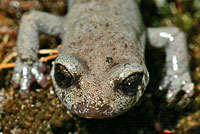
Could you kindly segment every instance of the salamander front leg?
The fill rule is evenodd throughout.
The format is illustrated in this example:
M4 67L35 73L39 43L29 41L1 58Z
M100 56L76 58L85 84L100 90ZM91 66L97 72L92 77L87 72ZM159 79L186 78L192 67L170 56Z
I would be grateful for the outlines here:
M167 93L166 100L170 103L177 101L176 99L177 94L182 93L184 94L182 98L178 103L179 105L183 106L188 103L190 99L189 99L193 94L194 84L192 83L190 74L189 69L189 58L187 50L187 46L185 34L182 31L175 27L162 27L160 28L148 28L147 30L147 34L150 44L156 47L164 47L166 52L166 75L163 80L159 88L160 90L167 89Z
M35 80L43 87L45 87L47 83L44 74L43 75L44 70L44 66L38 60L38 56L39 40L38 38L39 32L43 32L52 35L57 35L59 36L62 30L61 26L63 18L46 13L37 11L30 11L30 12L24 15L23 15L21 23L19 30L17 42L17 48L18 56L16 61L16 65L12 79L13 84L14 83L15 87L20 86L20 89L24 91L28 89L29 88L31 83Z

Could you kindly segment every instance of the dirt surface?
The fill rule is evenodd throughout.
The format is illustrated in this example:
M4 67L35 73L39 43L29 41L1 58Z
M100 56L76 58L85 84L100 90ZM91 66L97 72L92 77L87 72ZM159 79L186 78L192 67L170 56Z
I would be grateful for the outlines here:
M99 134L103 133L107 134L111 133L124 134L128 133L137 134L159 134L163 133L168 134L200 134L200 65L200 0L166 0L164 4L156 3L152 0L147 1L143 0L140 6L143 16L144 23L148 26L155 27L172 25L177 26L186 33L188 41L188 47L191 58L191 62L190 62L192 78L195 85L195 95L191 98L191 102L183 109L174 104L175 105L168 105L165 100L164 94L159 91L158 88L160 81L164 75L165 57L164 50L147 46L146 55L147 66L150 72L150 83L141 100L128 112L121 116L111 119L100 120L79 118L69 113L60 102L53 89L52 84L49 84L48 88L43 89L36 84L33 85L28 96L23 96L18 89L13 89L11 82L11 77L13 72L13 68L0 70L0 133L7 134L30 134L32 133L41 134L45 133L50 134L65 134L70 133L79 134ZM64 0L57 0L53 1L49 0L45 0L41 1L37 0L30 1L24 0L0 0L0 62L16 51L16 39L21 17L23 13L33 9L49 12L58 15L64 15L67 11L67 5ZM40 38L41 49L45 48L49 48L53 49L60 45L60 39L42 34L41 33ZM47 67L46 76L49 77L52 59L45 63ZM10 62L14 62L13 58Z

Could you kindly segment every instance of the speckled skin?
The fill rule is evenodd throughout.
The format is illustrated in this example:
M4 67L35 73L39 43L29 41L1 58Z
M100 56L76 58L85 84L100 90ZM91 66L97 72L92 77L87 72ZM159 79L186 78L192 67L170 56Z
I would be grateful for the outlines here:
M58 96L62 102L71 112L83 117L92 118L110 118L122 114L133 106L139 99L142 95L148 83L149 77L144 58L144 54L146 33L151 44L155 46L166 48L167 70L167 75L164 79L164 83L160 88L170 87L167 99L170 103L175 97L176 93L182 90L187 93L183 98L184 101L193 94L192 89L193 89L188 69L188 57L184 33L174 27L155 29L150 27L146 32L146 28L144 27L136 1L132 0L76 0L70 2L70 9L65 17L59 17L45 13L33 11L23 16L18 38L18 51L19 55L17 61L17 65L13 76L13 80L16 84L20 85L22 90L27 90L33 77L43 86L45 79L40 70L34 72L34 64L38 68L40 68L37 55L38 45L38 32L44 32L53 35L58 35L62 40L62 46L58 57L53 64L51 75L55 90ZM137 72L143 72L142 83L134 96L129 96L120 91L117 86L120 82L130 75ZM73 77L78 78L77 83L66 89L63 89L58 86L55 79L55 65L58 63L66 67ZM180 50L175 50L173 46L179 45ZM184 36L180 38L178 36L180 32ZM171 35L173 39L166 36L166 34ZM177 69L173 67L176 66L183 65ZM173 77L177 74L177 78ZM173 56L176 56L175 60ZM164 34L159 34L163 32Z

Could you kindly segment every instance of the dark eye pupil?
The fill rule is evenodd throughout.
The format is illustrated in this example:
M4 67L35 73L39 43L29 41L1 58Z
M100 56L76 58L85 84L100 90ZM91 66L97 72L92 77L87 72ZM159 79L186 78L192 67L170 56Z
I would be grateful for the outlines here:
M138 88L142 83L143 73L135 73L131 75L129 75L126 79L125 78L119 86L119 89L126 95L132 96L136 94L138 90Z
M54 73L56 82L59 87L63 88L67 88L71 86L73 84L74 80L72 76L69 72L64 66L60 64L56 64L55 67L55 71Z

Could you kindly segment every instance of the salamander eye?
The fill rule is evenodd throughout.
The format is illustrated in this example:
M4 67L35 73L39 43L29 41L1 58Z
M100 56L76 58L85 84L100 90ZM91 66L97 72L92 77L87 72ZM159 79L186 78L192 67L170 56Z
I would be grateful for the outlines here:
M74 79L70 72L65 68L67 67L64 67L64 66L60 64L56 64L55 66L54 77L55 75L55 80L57 84L60 88L68 88L74 83Z
M136 94L139 88L140 90L142 82L143 77L143 73L139 72L140 73L135 73L130 75L120 83L119 88L125 95L132 96Z

